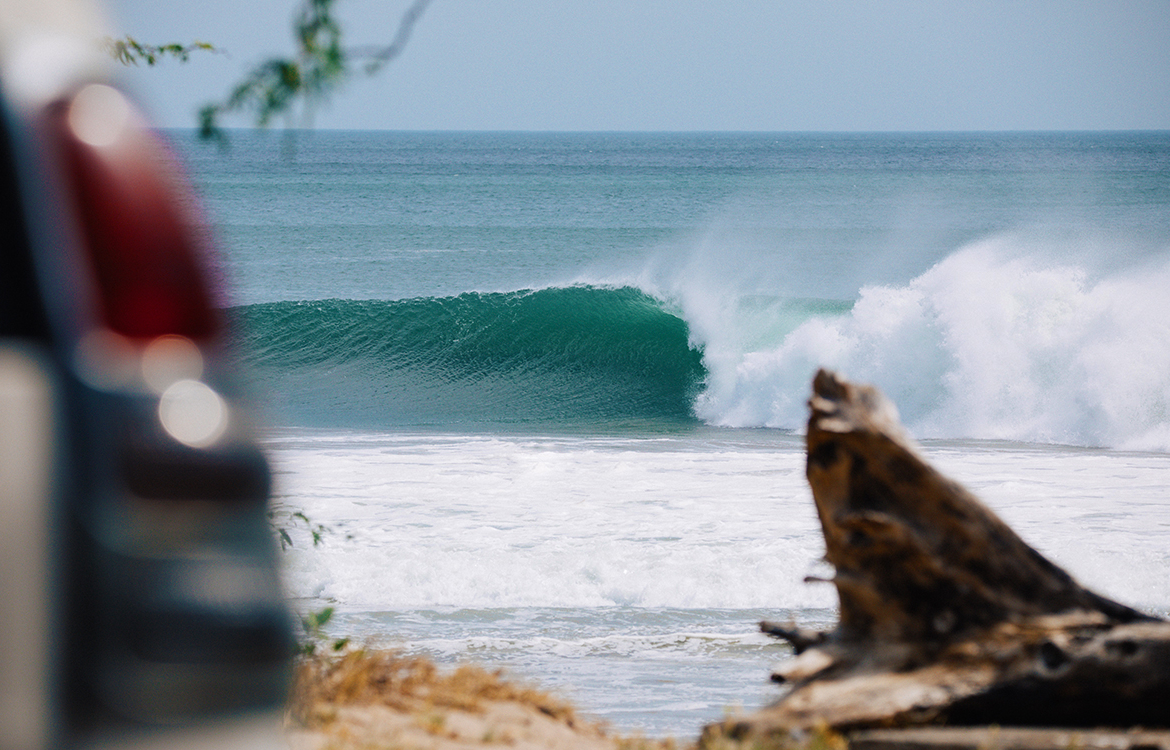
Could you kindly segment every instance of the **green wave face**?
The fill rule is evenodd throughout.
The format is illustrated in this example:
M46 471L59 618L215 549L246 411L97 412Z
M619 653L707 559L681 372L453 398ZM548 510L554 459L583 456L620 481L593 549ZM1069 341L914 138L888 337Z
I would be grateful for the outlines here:
M285 419L292 424L319 426L435 425L477 423L597 423L652 420L692 421L692 404L706 377L701 352L690 346L686 322L667 311L659 301L636 289L579 286L504 293L466 293L453 297L382 301L333 300L260 304L233 308L241 355Z

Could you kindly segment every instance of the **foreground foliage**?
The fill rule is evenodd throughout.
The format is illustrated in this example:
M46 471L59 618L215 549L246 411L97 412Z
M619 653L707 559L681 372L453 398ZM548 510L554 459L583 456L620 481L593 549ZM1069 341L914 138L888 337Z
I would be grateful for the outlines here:
M196 40L189 44L171 43L159 45L145 44L138 41L129 34L120 39L109 37L103 38L102 43L107 53L122 65L137 66L141 61L152 67L166 58L170 57L186 63L193 51L220 52L212 44Z
M423 708L450 708L468 711L482 710L487 702L512 701L533 707L544 714L572 726L579 721L573 706L562 698L534 687L505 679L502 671L490 671L468 664L446 673L425 657L403 655L395 651L359 648L335 655L309 656L300 660L295 673L293 694L289 704L289 719L303 726L319 726L331 708L343 705L385 705L402 711L411 711Z
M294 18L293 33L296 50L292 56L270 58L255 66L231 88L225 99L204 105L197 114L202 139L227 143L227 136L220 124L223 116L241 112L250 113L255 127L268 127L276 117L284 117L288 126L311 125L315 110L355 75L373 75L402 53L414 27L432 0L414 0L404 14L389 45L348 48L343 46L343 29L334 12L334 0L304 0ZM153 67L167 57L186 63L193 51L223 52L212 44L198 40L190 43L145 44L127 35L119 39L108 37L101 40L106 52L122 65L137 66L141 61Z
M845 738L825 727L742 740L720 731L708 731L699 743L613 734L597 722L582 717L570 702L550 691L508 678L502 671L466 665L448 671L424 657L407 655L391 650L369 647L336 652L319 652L299 657L286 719L293 750L334 750L384 748L442 750L500 744L511 748L609 750L848 750Z
M374 75L403 51L414 26L432 0L414 0L405 13L390 44L381 47L347 48L343 46L343 28L334 13L334 0L304 0L292 24L296 51L292 56L271 58L254 67L229 93L224 100L207 104L199 110L200 136L205 139L226 142L226 136L220 125L222 116L237 112L250 112L257 127L266 127L278 116L284 116L290 125L294 125L298 107L302 125L310 125L315 111L349 79L359 74Z

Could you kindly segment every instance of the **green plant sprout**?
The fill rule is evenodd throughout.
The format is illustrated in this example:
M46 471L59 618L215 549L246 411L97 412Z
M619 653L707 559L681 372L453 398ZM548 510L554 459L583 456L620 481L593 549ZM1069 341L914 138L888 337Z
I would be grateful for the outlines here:
M279 508L275 508L268 511L268 520L280 543L282 552L295 545L289 530L303 526L310 536L313 548L319 546L325 541L326 535L333 533L333 529L325 524L315 523L303 511L290 511ZM348 534L346 538L353 538Z
M307 656L314 654L319 643L328 640L322 630L333 616L334 608L330 606L301 617L301 625L307 639L301 646L300 650L302 654ZM350 638L340 638L329 641L330 648L334 651L340 651L348 645Z

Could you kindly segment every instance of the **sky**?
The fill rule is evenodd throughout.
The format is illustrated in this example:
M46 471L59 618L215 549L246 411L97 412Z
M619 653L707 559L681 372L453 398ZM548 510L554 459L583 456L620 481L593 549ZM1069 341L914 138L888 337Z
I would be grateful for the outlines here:
M421 130L716 131L924 131L1170 129L1170 0L585 0L432 0L402 55L375 77L352 81L314 116L318 128ZM267 57L292 53L291 22L296 0L200 0L196 2L116 0L110 6L112 31L150 43L208 41L225 52L125 71L125 80L162 127L194 127L197 107L222 97L250 68ZM336 0L347 46L386 45L410 0ZM241 117L225 120L224 125L251 125Z

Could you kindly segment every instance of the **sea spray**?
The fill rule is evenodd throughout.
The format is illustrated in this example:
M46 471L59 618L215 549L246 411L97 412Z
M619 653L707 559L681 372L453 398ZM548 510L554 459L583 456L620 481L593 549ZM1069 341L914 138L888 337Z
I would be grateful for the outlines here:
M525 607L756 608L771 606L825 608L833 605L832 587L802 583L824 551L804 474L800 438L771 431L742 435L697 427L706 434L700 439L692 432L649 438L565 433L556 437L309 432L271 441L281 489L295 490L296 505L331 531L322 544L314 546L303 529L293 529L287 581L298 595L338 602L355 611L449 607L480 609Z
M1094 276L1081 266L1058 264L1018 252L1011 238L996 237L962 248L904 286L865 286L847 313L811 316L773 345L735 351L715 333L701 345L722 355L706 357L710 384L696 402L696 415L709 423L738 427L759 426L798 429L804 420L808 375L821 365L842 369L854 379L877 383L893 398L910 428L921 437L998 439L1068 444L1165 449L1170 415L1170 307L1164 303L1164 290L1170 287L1170 262L1163 259L1139 269L1117 270Z
M809 376L820 366L839 368L857 380L875 382L897 403L906 423L919 437L987 439L1160 450L1170 448L1170 310L1161 297L1170 284L1170 261L1160 257L1141 266L1102 271L1051 260L1010 236L998 236L963 247L904 285L866 285L853 302L740 293L705 278L674 278L667 285L644 277L624 286L582 285L513 292L393 301L333 300L260 304L236 309L246 355L290 424L381 427L421 425L684 423L694 418L716 426L802 429Z

